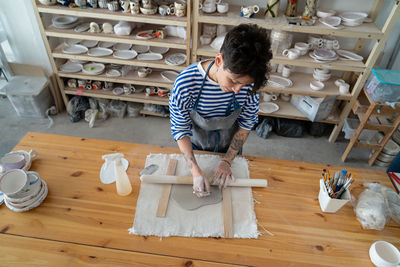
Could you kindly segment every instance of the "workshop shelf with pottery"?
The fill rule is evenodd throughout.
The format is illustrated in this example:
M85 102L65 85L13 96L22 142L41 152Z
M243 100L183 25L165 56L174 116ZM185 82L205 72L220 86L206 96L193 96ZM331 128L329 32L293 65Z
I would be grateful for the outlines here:
M323 2L313 14L304 14L309 11L297 10L297 17L285 16L284 11L272 8L268 0L267 7L260 7L251 2L241 2L244 6L240 6L225 0L220 1L212 0L194 0L193 5L193 43L192 62L205 58L214 57L222 45L225 33L231 28L242 23L254 23L270 31L271 49L273 53L268 84L260 91L260 110L259 115L305 120L311 120L331 124L335 126L329 138L329 142L334 142L341 130L364 84L400 14L399 2L393 1L390 13L387 17L382 28L377 27L375 21L383 5L384 0L375 0L369 14L355 10L349 11L343 6L341 11L323 10ZM315 113L320 102L328 102L331 112L321 119ZM314 114L308 114L303 108L292 106L303 102L315 102L317 106L313 110ZM364 58L359 55L368 40L377 40L373 45L368 57ZM293 94L299 101L293 101ZM301 15L311 18L305 20Z
M190 1L175 9L173 1L170 5L158 5L153 1L80 1L74 1L68 6L41 4L47 1L32 1L42 35L54 71L57 75L58 83L66 106L70 96L76 95L141 103L168 106L168 92L172 87L176 76L190 63L190 23L191 15ZM149 110L145 115L158 115Z

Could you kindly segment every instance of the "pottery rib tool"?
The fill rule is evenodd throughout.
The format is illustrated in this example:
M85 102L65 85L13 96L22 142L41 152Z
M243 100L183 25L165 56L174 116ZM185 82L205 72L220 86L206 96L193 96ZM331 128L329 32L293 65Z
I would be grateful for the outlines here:
M140 178L143 183L150 183L173 184L193 184L193 181L191 176L184 176L162 175L142 175ZM228 186L235 187L267 187L267 180L265 179L238 179L238 178L234 181L230 181L228 185Z

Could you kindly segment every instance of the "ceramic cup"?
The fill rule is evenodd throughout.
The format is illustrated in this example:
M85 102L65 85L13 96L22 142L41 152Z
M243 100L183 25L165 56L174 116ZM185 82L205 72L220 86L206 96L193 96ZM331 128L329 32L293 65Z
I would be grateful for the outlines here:
M134 86L130 84L124 84L123 86L124 94L127 95L134 93L136 90Z
M131 14L139 14L140 12L140 5L138 0L136 1L130 1L130 8Z
M343 95L348 94L349 92L349 87L351 86L347 83L342 83L341 85L340 83L339 89L339 93Z
M86 80L78 80L78 87L83 90L84 88L85 90L86 84Z
M229 3L225 2L220 2L222 3L218 3L217 6L217 12L220 13L227 13L229 10Z
M184 17L186 14L186 9L175 9L175 16L180 17Z
M170 6L169 8L167 5L160 5L158 9L160 15L165 16L170 14L171 12Z
M143 67L141 68L139 68L138 71L138 75L140 78L144 78L148 76L152 71L152 69L151 68Z
M284 66L284 64L279 64L277 68L277 72L280 73L282 73Z
M202 5L200 2L199 8L204 11L202 12L208 13L212 13L216 11L217 9L217 3L214 1L205 1Z
M103 89L106 90L112 90L114 88L114 84L113 82L109 82L105 81L104 84L104 85Z
M217 33L216 31L217 36L219 36L223 35L228 32L227 26L222 24L218 24L217 27Z
M287 49L283 50L282 54L283 56L287 56L290 59L295 59L299 58L300 54L300 51L299 50L295 48L290 48L292 49Z
M98 4L100 8L107 9L107 6L108 0L98 0Z
M142 7L146 9L151 9L153 8L152 1L150 0L142 0Z
M120 0L120 4L121 8L124 13L130 12L130 1L128 0Z
M200 44L203 45L208 45L210 44L212 39L211 36L206 35L202 35L201 37L200 35Z
M23 170L18 169L14 169L7 172L0 178L0 191L4 193L7 197L14 198L20 198L25 197L29 194L31 190L31 186L39 181L40 177L38 173L34 172L26 172Z
M293 70L293 66L288 65L284 65L284 66L282 70L282 76L286 78L290 77L290 75Z
M291 98L291 95L286 93L284 93L280 95L280 97L282 101L289 102Z
M269 93L264 92L263 97L264 102L268 102L277 100L277 95L271 94L267 94Z
M168 94L169 93L169 89L162 88L158 88L157 92L158 96L162 97L166 97Z
M175 10L186 9L186 2L181 0L177 0L179 1L175 1L174 4Z
M110 11L118 11L119 9L119 5L118 1L111 1L107 3L107 6Z
M3 167L4 171L8 172L7 171L15 169L20 169L24 167L26 162L23 154L15 153L7 153L2 159L1 157L0 163Z
M294 48L299 50L300 51L300 55L305 55L308 51L308 50L312 48L312 44L302 42L298 42L297 44L296 42Z
M87 0L87 3L89 7L93 8L97 8L98 6L98 0Z
M157 94L157 89L154 87L146 87L145 92L146 92L146 96L152 96Z
M98 81L94 81L93 83L92 81L92 89L94 90L98 90L102 89L102 82Z
M76 88L77 86L77 80L75 79L69 79L67 82L68 87Z
M345 83L346 82L342 79L339 79L334 82L336 86L338 86L339 88L340 85Z
M241 7L241 16L248 18L252 18L250 17L254 16L254 14L258 13L260 9L259 6L255 5L251 6L243 7Z
M400 252L395 246L388 242L384 241L375 241L371 246L369 250L369 253L371 261L377 266L384 267L393 267L400 266Z

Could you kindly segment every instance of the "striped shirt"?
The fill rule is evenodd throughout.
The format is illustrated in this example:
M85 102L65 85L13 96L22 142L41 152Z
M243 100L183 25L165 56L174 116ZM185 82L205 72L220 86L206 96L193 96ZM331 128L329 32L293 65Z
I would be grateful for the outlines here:
M205 71L200 62L191 65L181 72L175 81L169 100L171 131L175 141L180 139L185 136L192 136L192 121L190 117L190 113L196 101L203 79L205 75ZM234 92L224 92L216 82L207 77L205 82L203 88L198 105L197 111L203 118L208 119L212 118L225 117L226 110L233 96ZM259 97L258 93L251 95L249 93L252 89L252 85L249 84L242 87L236 98L242 110L237 120L240 127L246 130L251 130L258 121Z

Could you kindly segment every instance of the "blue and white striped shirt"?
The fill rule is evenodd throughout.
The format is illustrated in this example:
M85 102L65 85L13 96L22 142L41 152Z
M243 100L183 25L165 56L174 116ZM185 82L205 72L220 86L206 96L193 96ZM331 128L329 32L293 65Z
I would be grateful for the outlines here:
M174 86L169 99L171 130L173 136L176 141L185 136L192 136L192 121L190 117L190 113L196 101L205 73L200 61L191 65L181 72L175 81ZM220 88L218 84L207 77L205 82L203 88L198 105L197 111L203 118L207 119L221 117L225 117L225 112L233 96L233 92L225 92ZM249 93L252 89L252 85L245 85L236 96L236 98L242 110L237 120L240 127L246 130L251 130L258 121L259 98L259 94L250 95Z

